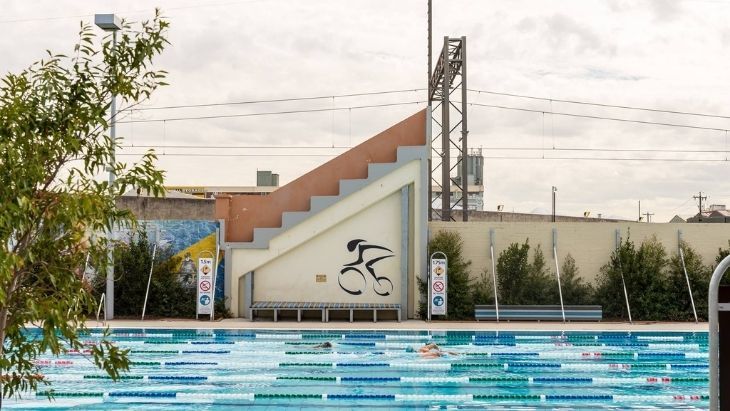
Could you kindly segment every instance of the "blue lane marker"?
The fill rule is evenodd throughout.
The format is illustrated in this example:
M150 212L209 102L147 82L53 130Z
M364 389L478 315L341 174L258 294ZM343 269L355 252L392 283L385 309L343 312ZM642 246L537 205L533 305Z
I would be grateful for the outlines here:
M389 367L389 363L336 363L337 368L338 367Z
M164 365L174 366L193 365L218 365L218 363L216 362L165 362Z
M341 381L359 381L357 382L368 381L378 382L391 381L396 382L400 381L401 377L341 377Z
M162 375L164 376L149 376L148 379L153 380L181 380L185 381L198 380L206 380L209 378L206 376L166 376Z
M150 392L138 391L136 392L110 392L109 395L111 397L153 397L158 398L162 397L167 398L176 398L176 392Z

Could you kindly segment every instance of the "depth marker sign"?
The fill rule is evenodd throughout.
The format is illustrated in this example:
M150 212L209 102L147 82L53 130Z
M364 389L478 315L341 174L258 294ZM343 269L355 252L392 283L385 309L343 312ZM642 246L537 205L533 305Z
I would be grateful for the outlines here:
M431 283L431 302L431 315L446 315L447 311L447 260L432 258L431 261L430 271Z
M213 277L213 258L199 258L198 270L197 293L197 315L212 315L213 294L214 290L212 289Z

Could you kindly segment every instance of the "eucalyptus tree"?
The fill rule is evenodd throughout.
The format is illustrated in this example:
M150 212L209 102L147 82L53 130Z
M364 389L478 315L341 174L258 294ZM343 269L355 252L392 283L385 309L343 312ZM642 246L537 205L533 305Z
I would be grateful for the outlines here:
M115 162L114 153L122 141L108 136L110 100L115 94L123 110L145 100L164 83L166 72L154 68L153 61L167 44L166 33L169 23L156 11L154 19L138 24L125 23L117 43L112 42L111 36L97 37L89 24L81 24L78 44L70 56L47 52L47 57L16 74L6 74L0 82L0 342L0 377L3 398L20 395L47 383L35 360L44 353L57 356L72 350L88 350L88 359L114 379L129 367L127 353L104 338L97 344L84 344L87 316L96 306L83 273L87 260L104 276L106 254L111 243L103 234L120 225L134 225L134 215L115 206L115 199L132 186L159 195L162 191L163 173L155 167L155 153L148 152L132 165ZM113 185L101 177L110 165L118 176Z

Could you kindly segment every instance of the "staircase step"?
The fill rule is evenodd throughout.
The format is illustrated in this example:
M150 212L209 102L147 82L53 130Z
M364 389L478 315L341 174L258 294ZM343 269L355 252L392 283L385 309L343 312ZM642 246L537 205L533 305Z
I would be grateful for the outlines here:
M267 246L271 239L282 232L284 228L278 227L274 228L254 228L253 241L254 245L265 245ZM265 247L254 247L257 248L267 248Z
M368 180L366 179L346 179L344 180L340 180L339 185L339 193L340 197L344 197L357 191L361 188L367 184Z
M372 182L373 181L388 174L393 168L398 163L369 163L368 166L368 180Z
M301 222L311 215L309 211L287 211L282 214L282 228L288 229Z
M312 214L320 211L328 207L336 202L339 198L339 196L314 196L310 198L310 213Z

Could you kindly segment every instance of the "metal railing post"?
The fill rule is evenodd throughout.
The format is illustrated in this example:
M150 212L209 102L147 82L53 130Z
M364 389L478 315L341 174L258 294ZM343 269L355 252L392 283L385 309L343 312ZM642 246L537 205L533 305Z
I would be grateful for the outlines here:
M683 244L682 237L682 231L678 229L678 249L680 258L688 289L690 300L695 321L695 323L698 323L698 318L695 305L691 286L687 271L682 245Z
M102 308L104 308L105 298L105 293L102 293L101 297L100 298L96 316L97 324L98 324L100 316L100 311L101 313ZM104 323L102 324L106 325L107 317L106 308L104 311Z
M151 262L150 269L146 291L145 296L143 308L141 320L143 321L145 316L146 309L146 305L148 300L149 291L150 287L152 274L154 265L154 260L156 255L157 243L156 241L154 245L153 244L153 249Z
M497 281L497 277L495 260L494 255L494 235L495 237L494 229L490 229L489 234L490 232L490 252L492 265L493 283L495 306L496 319L499 323L499 307L498 300Z
M628 296L624 275L622 265L620 247L621 249L621 242L620 231L618 228L616 231L616 249L618 253L617 257L618 257L619 268L621 276L623 290L625 298L626 305L630 323L633 324L630 306Z
M558 258L557 249L557 231L554 227L552 231L553 237L553 254L555 262L557 280L558 284L559 296L561 308L562 319L564 323L566 322L564 306L563 300L561 283L560 276L559 262Z
M718 410L720 405L719 388L719 314L718 312L719 286L723 276L730 266L730 256L726 256L718 265L714 271L710 281L709 290L708 312L709 316L709 354L710 396L710 410ZM725 377L730 379L730 376Z

